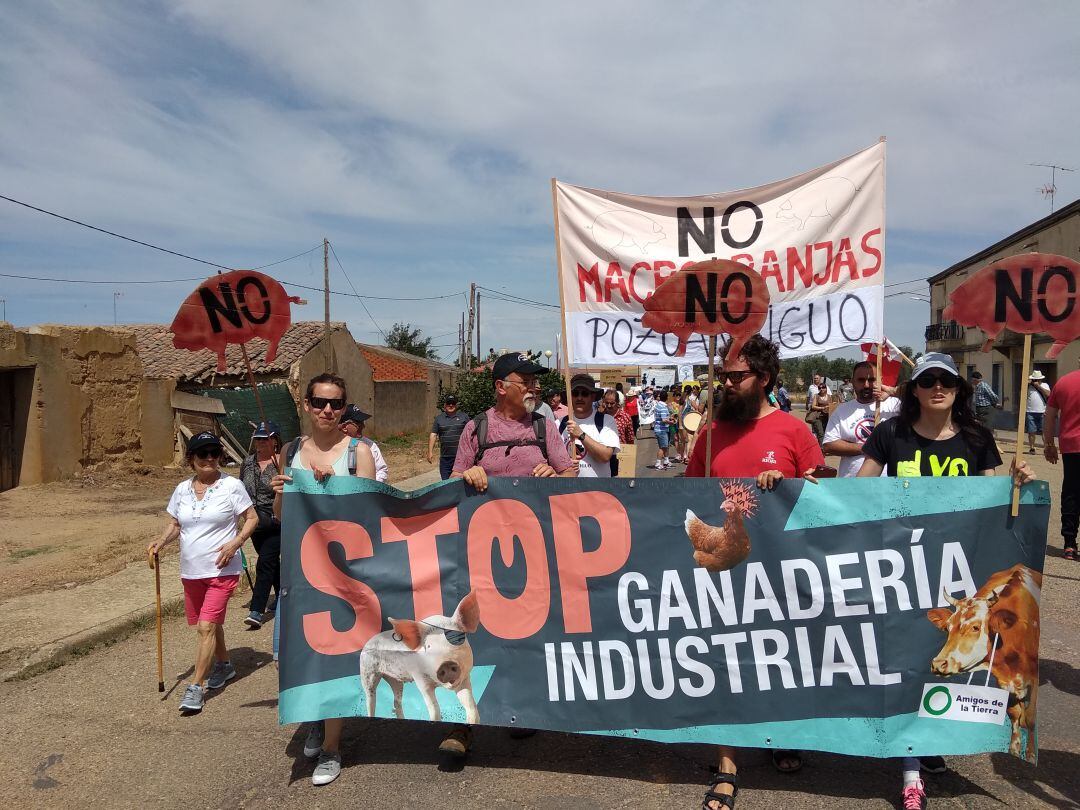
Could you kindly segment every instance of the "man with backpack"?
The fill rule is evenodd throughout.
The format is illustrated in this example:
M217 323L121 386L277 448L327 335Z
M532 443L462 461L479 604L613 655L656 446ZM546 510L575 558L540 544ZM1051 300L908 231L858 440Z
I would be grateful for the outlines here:
M617 472L617 467L613 468L621 445L616 424L613 417L596 408L595 404L603 392L596 385L593 377L587 374L577 374L571 378L571 398L572 414L562 419L559 425L560 433L567 444L574 442L576 449L574 455L579 458L578 477L613 477Z
M531 361L525 354L509 353L499 357L492 366L496 401L495 406L474 417L462 430L452 473L480 492L486 491L489 476L540 477L576 477L578 470L561 439L556 424L535 412L541 393L538 375L546 371L544 367ZM467 725L454 728L438 749L444 753L457 757L465 757L471 744L471 729Z
M365 413L354 404L349 404L343 413L339 425L341 431L351 438L347 456L348 467L350 474L355 475L356 471L356 448L358 444L363 443L369 447L375 463L375 479L380 482L387 483L389 475L388 466L382 453L377 444L372 439L363 437L364 422L370 418L370 414Z

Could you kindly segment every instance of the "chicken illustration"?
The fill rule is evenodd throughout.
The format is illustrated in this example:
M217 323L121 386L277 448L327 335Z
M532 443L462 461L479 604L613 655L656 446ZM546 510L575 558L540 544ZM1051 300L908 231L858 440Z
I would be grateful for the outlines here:
M721 482L721 488L725 497L721 507L726 516L723 526L712 526L703 521L690 509L686 509L685 529L694 549L694 560L700 566L711 572L729 570L744 561L751 552L751 542L743 518L752 516L756 509L757 501L754 491L741 482Z

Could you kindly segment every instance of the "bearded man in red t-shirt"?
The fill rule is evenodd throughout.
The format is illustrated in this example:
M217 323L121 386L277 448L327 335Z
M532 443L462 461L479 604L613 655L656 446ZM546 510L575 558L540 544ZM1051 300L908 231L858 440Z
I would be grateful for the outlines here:
M822 452L807 424L772 404L769 395L777 380L780 365L778 346L759 335L753 335L737 357L729 357L723 352L723 371L719 373L721 391L709 430L712 434L710 475L719 478L756 478L759 487L772 490L783 478L794 478L811 475L816 467L825 463ZM719 771L703 806L713 810L718 810L727 803L736 783L735 748L721 745ZM706 436L701 435L696 443L685 473L686 477L705 477ZM778 771L791 772L801 768L801 757L798 751L773 750L773 762Z

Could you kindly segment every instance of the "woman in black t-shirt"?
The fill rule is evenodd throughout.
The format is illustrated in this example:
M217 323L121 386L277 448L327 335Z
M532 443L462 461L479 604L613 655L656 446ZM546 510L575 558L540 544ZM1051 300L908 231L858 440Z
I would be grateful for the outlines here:
M910 383L904 387L898 417L879 424L863 446L864 462L857 477L878 477L885 469L890 477L994 475L1002 460L992 434L976 420L972 406L973 388L959 374L951 357L941 353L927 353L916 363ZM903 807L925 807L925 790L919 771L942 772L946 769L943 758L936 756L905 757L903 761L904 784ZM1018 481L1024 483L1036 478L1025 461L1013 471Z

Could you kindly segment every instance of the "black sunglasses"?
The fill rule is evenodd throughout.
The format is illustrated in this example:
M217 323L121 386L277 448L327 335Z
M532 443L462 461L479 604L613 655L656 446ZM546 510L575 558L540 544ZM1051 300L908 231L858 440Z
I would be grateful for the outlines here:
M740 385L747 377L756 376L756 372L748 370L742 371L718 372L717 377L718 381L722 386L726 381L730 381L734 385Z
M421 620L421 623L441 632L445 635L447 642L454 646L459 646L465 642L466 638L466 633L462 631L440 627L429 622Z
M575 397L590 397L594 395L594 393L591 389L579 388L574 390L570 393Z
M328 404L334 410L340 410L344 408L346 404L346 398L331 398L313 396L308 399L313 409L322 411Z
M916 382L919 387L925 389L930 389L940 382L942 388L949 389L957 388L960 379L955 375L948 372L945 372L939 375L924 373L917 378Z
M200 449L194 452L194 455L198 458L203 460L212 458L217 459L221 457L222 453L221 449L217 448L203 448L205 449Z

